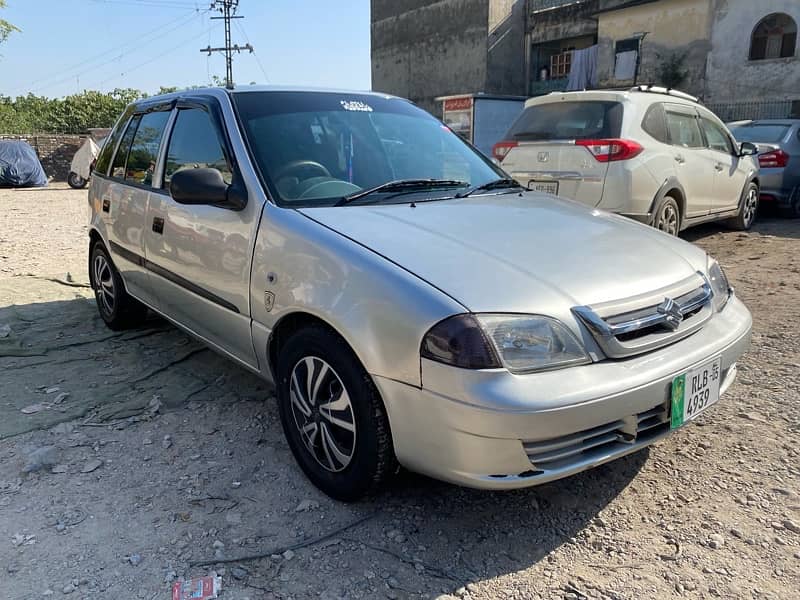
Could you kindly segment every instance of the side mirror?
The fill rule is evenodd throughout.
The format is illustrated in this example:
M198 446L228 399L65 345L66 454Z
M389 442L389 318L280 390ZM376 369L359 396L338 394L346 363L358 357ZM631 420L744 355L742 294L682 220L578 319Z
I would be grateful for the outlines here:
M222 174L219 170L211 168L182 169L172 175L170 183L170 193L173 199L180 204L195 205L213 205L240 210L246 205L246 195L239 190L239 186L229 185L224 181Z
M740 145L740 149L739 156L752 156L758 154L758 149L756 145L750 142L742 142Z

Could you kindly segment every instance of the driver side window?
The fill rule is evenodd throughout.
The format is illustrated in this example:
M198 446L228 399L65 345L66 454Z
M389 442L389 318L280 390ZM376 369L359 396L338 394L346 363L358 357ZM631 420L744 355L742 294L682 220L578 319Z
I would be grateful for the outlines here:
M229 185L232 180L232 170L227 161L216 127L207 111L199 107L179 110L171 135L168 148L164 176L164 186L168 187L172 175L180 170L192 168L213 168L219 170L222 174L224 181Z

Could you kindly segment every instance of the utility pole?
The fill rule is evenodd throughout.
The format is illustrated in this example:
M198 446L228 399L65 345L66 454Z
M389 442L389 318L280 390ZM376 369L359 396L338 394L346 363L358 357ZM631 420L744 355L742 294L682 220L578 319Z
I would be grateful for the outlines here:
M224 52L226 59L226 88L232 89L234 85L232 68L233 64L233 52L240 53L243 49L253 53L254 49L250 42L241 47L239 44L232 45L231 34L231 20L245 18L235 14L240 0L213 0L210 5L210 9L219 11L223 16L209 17L215 20L224 19L225 43L224 47L218 47L212 48L210 45L206 48L199 51L207 53L210 57L213 52Z

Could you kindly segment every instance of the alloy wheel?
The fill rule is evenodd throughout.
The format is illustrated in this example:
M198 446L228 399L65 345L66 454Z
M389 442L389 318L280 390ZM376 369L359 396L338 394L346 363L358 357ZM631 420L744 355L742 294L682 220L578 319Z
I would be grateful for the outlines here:
M306 449L324 469L334 473L344 470L350 463L355 452L356 436L356 425L350 397L339 376L329 364L320 358L308 356L298 361L292 370L289 391L293 418L301 439Z
M745 199L743 210L743 220L745 227L749 227L751 225L755 218L758 202L758 191L754 188L750 188Z
M661 210L657 224L658 229L672 235L677 235L678 231L678 215L674 206L670 203L665 203Z
M113 272L108 260L103 254L97 253L93 260L93 274L96 297L104 312L108 315L113 314L116 301Z

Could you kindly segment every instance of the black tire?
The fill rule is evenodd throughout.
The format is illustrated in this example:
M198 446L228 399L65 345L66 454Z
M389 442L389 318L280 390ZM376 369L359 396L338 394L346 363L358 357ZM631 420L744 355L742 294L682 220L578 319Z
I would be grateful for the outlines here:
M677 236L681 229L681 215L679 206L675 198L666 194L658 204L653 216L652 225L653 227L671 235Z
M67 181L69 186L74 189L81 189L85 188L88 183L88 179L85 179L76 173L70 171Z
M732 229L743 231L749 230L752 226L756 219L757 215L759 200L759 189L757 185L751 182L745 189L740 204L739 211L736 216L728 220L727 223Z
M92 245L89 260L90 283L95 293L99 314L109 328L116 331L128 329L138 326L144 321L147 315L147 308L127 293L121 277L103 244L98 241Z
M781 215L787 218L800 218L800 186L793 191L791 196L789 206L781 209Z
M290 448L300 467L313 484L329 496L340 501L351 502L376 492L397 469L388 420L382 400L369 375L344 341L333 331L321 325L313 325L302 329L290 336L279 351L277 363L277 394L282 425ZM299 388L300 400L292 402L299 396L291 392L293 375ZM307 416L302 407L309 409ZM353 426L351 430L342 425ZM341 406L332 407L334 402Z

